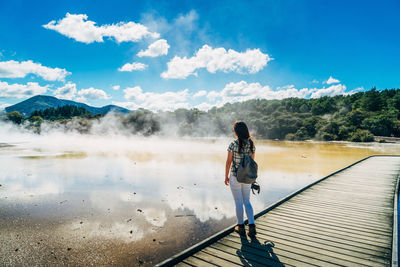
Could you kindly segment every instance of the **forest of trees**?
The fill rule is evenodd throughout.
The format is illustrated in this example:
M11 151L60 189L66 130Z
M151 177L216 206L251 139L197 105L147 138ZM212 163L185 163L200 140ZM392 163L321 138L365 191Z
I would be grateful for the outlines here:
M220 108L214 107L207 112L196 109L179 109L169 112L152 112L141 108L126 115L118 114L118 118L123 126L131 132L146 135L161 133L169 129L177 129L177 133L181 136L216 136L231 135L232 125L235 120L244 120L249 126L254 136L258 138L285 140L321 140L325 141L342 140L357 142L369 142L374 140L374 136L387 136L400 137L400 89L392 89L379 91L374 88L370 90L350 95L328 96L312 99L289 98L281 100L269 100L261 99L235 103L229 103ZM34 112L28 120L31 124L39 125L43 120L56 121L62 120L67 121L73 117L77 117L84 121L86 132L90 132L90 121L102 116L94 116L84 109L71 106L64 106L56 109L49 109ZM24 119L14 112L6 114L6 118L16 123L23 123Z
M366 142L373 141L375 136L389 136L400 137L400 89L395 89L379 91L374 88L370 90L350 95L341 95L332 97L328 96L312 99L289 98L281 100L251 100L239 103L227 104L220 108L214 107L207 112L203 112L195 109L190 110L180 109L173 112L159 113L160 117L167 121L174 117L179 124L179 131L181 135L196 135L203 136L208 134L215 135L231 134L232 124L235 120L242 120L247 122L255 137L259 138L285 140L310 140L310 139L327 141L336 140L343 140L357 142Z
M89 118L93 118L93 116L91 112L90 112L86 109L85 108L72 105L64 105L66 106L62 106L55 108L49 108L42 110L37 110L32 113L30 117L31 118L37 116L38 116L45 120L56 121L54 120L69 119L75 117Z

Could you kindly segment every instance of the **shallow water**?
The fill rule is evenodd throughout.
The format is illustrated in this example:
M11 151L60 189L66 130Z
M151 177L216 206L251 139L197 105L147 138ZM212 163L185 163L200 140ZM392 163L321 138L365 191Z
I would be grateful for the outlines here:
M235 223L234 203L229 188L224 185L224 167L229 139L172 139L111 136L89 136L54 133L45 136L19 135L0 135L0 257L1 265L57 265L64 264L77 266L98 265L152 265ZM376 154L399 154L399 144L361 144L339 143L256 141L256 160L259 164L260 172L258 180L262 189L261 194L251 197L255 212L259 212L272 203L294 191L326 175L369 155Z

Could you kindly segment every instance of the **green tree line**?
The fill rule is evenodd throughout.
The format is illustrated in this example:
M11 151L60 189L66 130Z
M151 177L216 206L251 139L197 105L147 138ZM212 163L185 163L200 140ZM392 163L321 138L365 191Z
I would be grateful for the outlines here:
M307 140L311 139L328 141L337 140L343 140L357 142L366 142L373 141L375 136L387 136L400 137L400 89L394 89L378 91L373 87L371 90L350 95L327 96L313 99L291 98L280 100L270 100L260 99L234 103L228 103L219 108L214 107L207 112L203 112L196 109L188 110L184 109L158 114L166 121L174 118L179 124L179 131L181 135L231 135L232 123L236 120L243 120L248 124L255 137L259 138L285 140Z
M400 89L392 89L379 91L374 88L370 90L349 95L327 96L313 99L291 98L280 100L272 100L258 99L235 103L228 103L221 107L213 107L207 112L196 109L178 109L174 111L160 112L155 113L141 108L126 115L120 114L116 117L129 132L150 135L176 128L180 136L216 136L231 135L232 125L235 120L242 120L246 122L256 138L287 140L307 140L311 139L328 141L337 140L343 140L357 142L369 142L374 140L374 136L389 136L400 137ZM83 108L79 108L75 106L64 106L34 112L28 120L30 124L39 125L43 120L56 121L67 121L77 117L82 119L87 131L90 131L91 120L97 119L103 115L94 116ZM24 118L17 112L6 113L6 119L18 124L24 122Z

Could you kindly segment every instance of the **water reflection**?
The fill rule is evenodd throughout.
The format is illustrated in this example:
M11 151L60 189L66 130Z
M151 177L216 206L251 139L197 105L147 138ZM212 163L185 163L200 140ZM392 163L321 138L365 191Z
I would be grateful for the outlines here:
M103 264L112 261L117 264L139 262L150 265L234 223L234 205L229 188L223 184L224 166L228 139L208 140L174 140L170 139L121 137L113 139L108 137L62 136L55 134L47 138L25 135L22 141L0 145L0 240L4 244L0 250L0 258L19 265L22 258L15 255L17 246L19 255L26 253L25 257L34 257L33 264L40 264L52 262L60 263L60 256L67 264L85 265L89 262L85 251L97 250L89 260ZM260 183L262 190L260 195L252 196L252 203L257 213L273 202L321 177L368 155L384 153L389 154L398 152L398 146L385 144L357 145L341 143L287 142L257 141L257 157L260 167ZM37 249L27 244L39 243ZM41 249L44 243L47 250ZM148 252L156 250L160 253Z

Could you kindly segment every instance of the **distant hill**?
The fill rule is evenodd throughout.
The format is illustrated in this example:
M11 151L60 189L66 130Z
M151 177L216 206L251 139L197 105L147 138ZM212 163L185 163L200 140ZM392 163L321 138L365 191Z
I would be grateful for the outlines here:
M99 114L105 114L111 111L118 113L130 113L131 111L127 109L114 105L108 105L101 107L93 107L86 104L69 100L58 99L58 98L51 96L41 95L37 95L32 97L14 105L5 108L6 112L18 111L22 115L26 117L30 116L35 110L43 110L51 107L56 108L60 106L71 105L82 107L86 109L94 115Z

